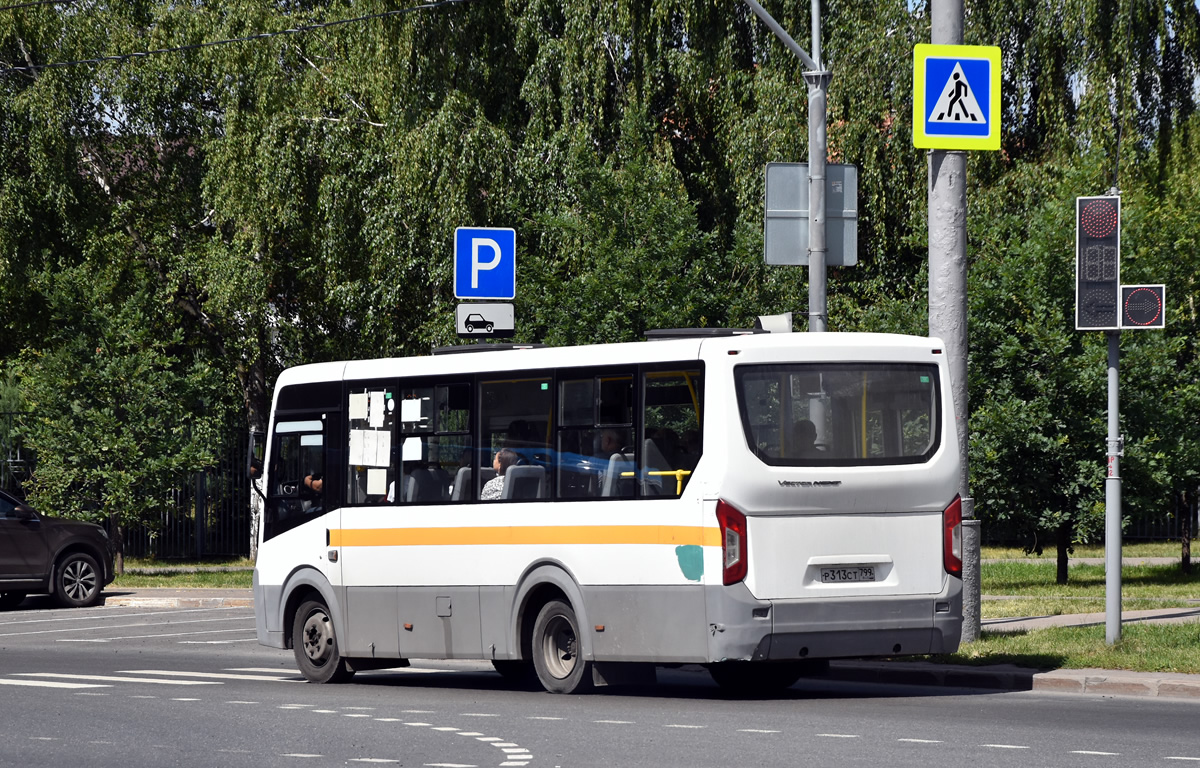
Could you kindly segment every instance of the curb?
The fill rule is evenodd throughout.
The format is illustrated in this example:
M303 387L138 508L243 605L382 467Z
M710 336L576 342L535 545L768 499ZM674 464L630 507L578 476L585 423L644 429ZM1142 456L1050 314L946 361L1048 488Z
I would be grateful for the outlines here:
M168 597L110 596L102 600L103 606L124 607L181 608L226 608L230 607L253 608L253 598L213 597L185 598Z
M831 663L829 678L842 681L884 684L984 689L998 691L1024 691L1119 696L1178 698L1200 700L1200 676L1170 673L1148 673L1095 669L1062 669L1045 672L1032 669L1001 665L994 667L970 667L937 665L924 662L835 662Z

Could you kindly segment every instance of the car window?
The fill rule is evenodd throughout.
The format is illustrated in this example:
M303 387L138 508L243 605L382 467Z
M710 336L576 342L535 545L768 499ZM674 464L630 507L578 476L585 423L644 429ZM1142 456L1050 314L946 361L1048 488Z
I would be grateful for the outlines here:
M7 519L11 519L16 517L15 509L16 503L8 497L0 494L0 518Z

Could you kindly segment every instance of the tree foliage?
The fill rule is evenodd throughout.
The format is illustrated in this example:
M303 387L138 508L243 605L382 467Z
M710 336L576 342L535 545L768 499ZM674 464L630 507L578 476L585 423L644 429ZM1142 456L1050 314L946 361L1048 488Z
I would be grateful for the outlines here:
M37 6L0 12L0 371L14 380L33 418L26 437L40 449L34 501L65 512L148 516L174 468L204 464L226 419L262 428L273 378L286 366L317 360L420 353L454 341L451 242L457 226L512 226L518 233L518 338L559 344L637 339L649 327L749 324L757 314L807 310L804 271L762 264L763 163L806 159L808 103L801 64L740 1L679 0L555 3L544 0L475 0L408 12L393 0L191 3L134 0L114 5ZM1125 281L1168 282L1168 331L1127 335L1128 498L1133 515L1163 509L1196 484L1196 241L1200 236L1195 160L1200 10L1162 0L968 0L965 42L999 44L1003 51L1003 150L971 154L969 238L973 493L988 524L1059 545L1094 535L1103 453L1103 340L1073 331L1073 197L1104 192L1116 180L1125 195ZM926 158L912 147L912 45L929 39L928 8L900 0L827 0L823 9L823 57L830 70L828 159L860 168L860 264L830 271L830 329L925 333ZM779 0L767 8L799 41L808 38L810 2ZM175 51L60 67L54 64L157 49ZM316 25L359 16L372 18L325 28Z

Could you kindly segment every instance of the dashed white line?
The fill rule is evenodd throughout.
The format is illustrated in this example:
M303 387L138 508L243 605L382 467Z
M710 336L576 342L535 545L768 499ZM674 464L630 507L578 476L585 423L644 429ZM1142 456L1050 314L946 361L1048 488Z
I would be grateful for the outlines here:
M187 698L179 697L177 698L172 698L171 701L186 702L194 702L199 701L202 699L194 698Z
M346 713L342 716L352 718L368 718L372 717L368 714L362 713Z
M703 729L708 726L698 725L674 724L667 724L662 727L668 728L687 729Z
M1030 749L1030 746L1002 744L983 744L979 747L985 748L1008 749L1019 750Z
M819 733L815 735L820 737L833 738L837 738L852 739L859 738L859 735L849 734L827 733Z
M1174 756L1169 756L1163 759L1169 760L1184 761L1200 761L1200 757Z
M480 732L475 732L459 731L457 735L463 736L476 737L484 735Z
M28 738L32 740L51 741L55 741L59 740L55 737L49 737L33 736Z
M536 720L557 721L565 720L561 717L539 716L530 716L526 719Z
M336 710L320 709L314 709L310 711L314 713L328 714L332 714L336 713Z
M595 720L594 723L601 724L634 724L633 721L611 720Z
M942 741L938 740L921 739L913 738L901 738L896 741L910 743L932 744L939 743L943 743Z
M46 681L26 680L0 679L0 685L31 687L57 688L70 689L106 688L113 686L96 684L73 683Z
M353 758L348 760L348 762L385 764L400 763L401 761L397 759L371 758Z
M1096 751L1082 750L1073 750L1072 754L1100 756L1119 756L1120 753Z
M378 722L400 722L400 718L374 718Z
M15 673L19 676L59 679L97 681L106 682L124 682L177 685L184 686L209 685L221 685L222 683L215 681L183 680L168 680L153 678L127 677L39 672L37 673Z
M463 713L459 716L466 717L498 717L499 715L495 713Z
M282 757L305 758L319 758L325 756L321 754L301 753L287 753L279 755Z
M483 742L499 742L503 740L498 737L481 737L476 740Z
M404 722L403 724L407 726L418 727L428 727L432 724L421 722Z
M752 733L760 733L764 734L773 733L782 733L778 730L754 729L740 729L739 732Z
M234 705L256 705L260 702L250 701L245 701L236 700L224 702L227 704Z

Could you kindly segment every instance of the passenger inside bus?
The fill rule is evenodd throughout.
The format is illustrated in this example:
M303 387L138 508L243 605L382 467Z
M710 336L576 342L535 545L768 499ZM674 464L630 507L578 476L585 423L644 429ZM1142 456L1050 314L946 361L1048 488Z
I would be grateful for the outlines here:
M505 477L507 470L518 462L519 456L515 451L509 448L504 448L497 452L493 462L493 468L498 475L485 483L480 496L480 500L495 500L501 498L504 487Z

